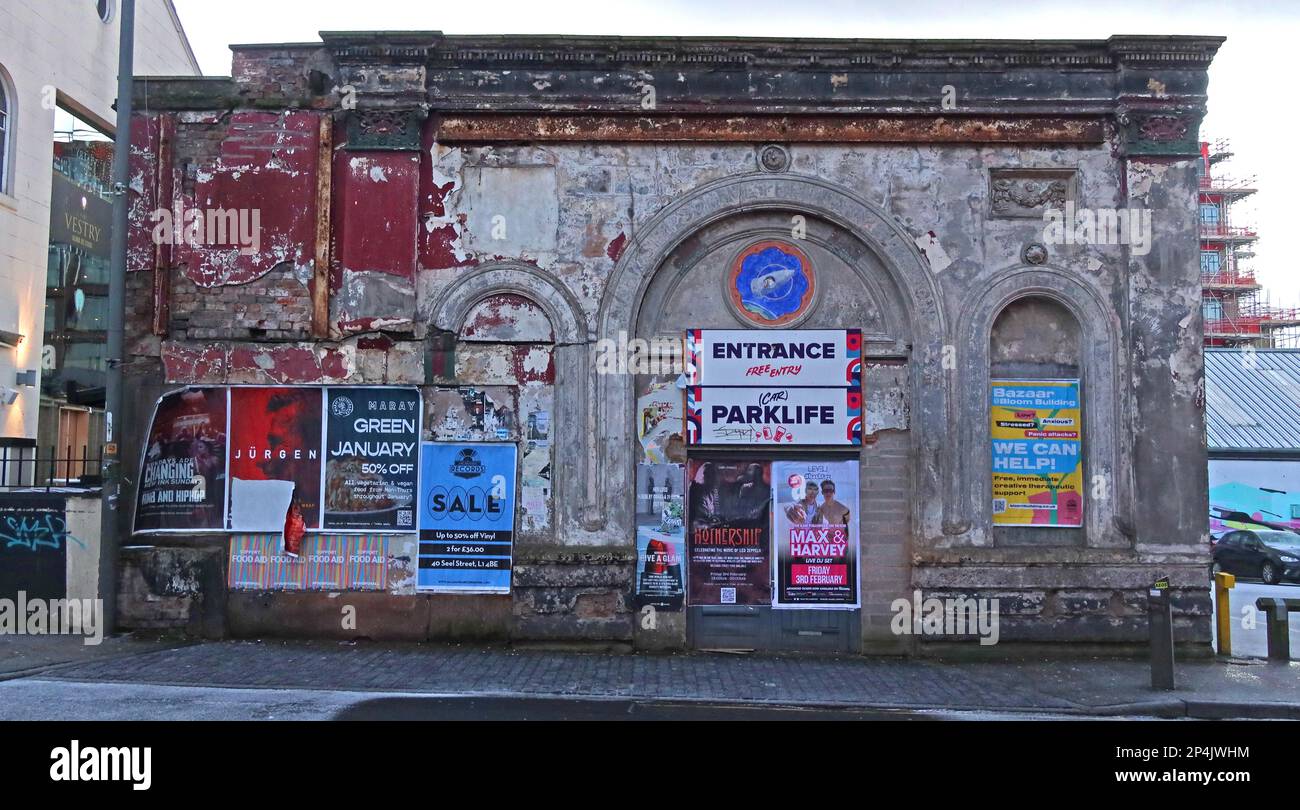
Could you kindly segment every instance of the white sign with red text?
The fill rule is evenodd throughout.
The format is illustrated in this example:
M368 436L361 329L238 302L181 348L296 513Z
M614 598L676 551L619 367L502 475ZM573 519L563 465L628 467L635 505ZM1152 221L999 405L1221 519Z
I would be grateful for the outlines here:
M861 390L856 388L710 387L694 386L687 389L687 411L688 445L744 444L749 445L861 445Z
M853 388L860 387L862 346L861 330L716 330L695 329L687 331L688 363L687 370L688 386L799 386Z

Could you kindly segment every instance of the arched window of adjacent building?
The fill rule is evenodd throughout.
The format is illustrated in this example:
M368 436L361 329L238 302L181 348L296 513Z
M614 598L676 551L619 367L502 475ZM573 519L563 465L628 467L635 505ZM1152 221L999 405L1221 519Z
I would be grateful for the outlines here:
M10 178L13 160L13 131L15 120L15 94L7 71L0 64L0 193L10 194Z
M991 420L995 542L999 545L1082 545L1082 518L1087 491L1084 458L1087 436L1083 430L1081 330L1079 322L1067 308L1049 297L1029 296L1010 302L996 317L990 339Z

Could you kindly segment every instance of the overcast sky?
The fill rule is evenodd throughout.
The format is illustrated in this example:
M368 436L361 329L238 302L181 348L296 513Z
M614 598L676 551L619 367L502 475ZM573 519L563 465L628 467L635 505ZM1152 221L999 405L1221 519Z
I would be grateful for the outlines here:
M1202 128L1202 139L1229 138L1237 156L1228 167L1235 177L1254 177L1259 193L1234 207L1234 224L1256 224L1261 235L1253 265L1275 304L1300 307L1300 268L1287 247L1286 234L1296 232L1300 207L1300 162L1290 142L1297 136L1296 50L1300 49L1300 0L1146 0L1087 0L1049 3L930 0L761 0L470 0L174 0L200 65L206 75L229 75L231 43L316 41L321 30L438 30L448 34L558 34L946 38L1104 38L1113 34L1181 34L1220 35L1228 38L1210 69L1209 111Z

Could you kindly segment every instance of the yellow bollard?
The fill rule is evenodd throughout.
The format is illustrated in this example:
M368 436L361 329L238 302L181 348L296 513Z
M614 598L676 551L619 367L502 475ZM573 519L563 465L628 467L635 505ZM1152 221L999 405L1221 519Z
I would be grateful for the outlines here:
M1231 639L1231 610L1229 602L1229 592L1235 585L1235 575L1219 572L1214 575L1216 627L1216 637L1219 655L1232 656Z

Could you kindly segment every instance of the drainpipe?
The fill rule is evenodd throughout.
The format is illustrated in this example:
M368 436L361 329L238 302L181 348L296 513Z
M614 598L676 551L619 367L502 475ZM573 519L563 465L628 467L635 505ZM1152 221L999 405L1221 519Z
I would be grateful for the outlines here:
M122 383L125 307L125 277L127 248L129 164L133 82L134 0L120 0L120 22L119 55L113 171L113 212L112 249L109 284L106 360L105 442L101 464L102 486L99 575L99 595L104 604L103 625L104 633L112 632L116 625L117 564L121 525L119 510L121 471L119 444L121 440Z

